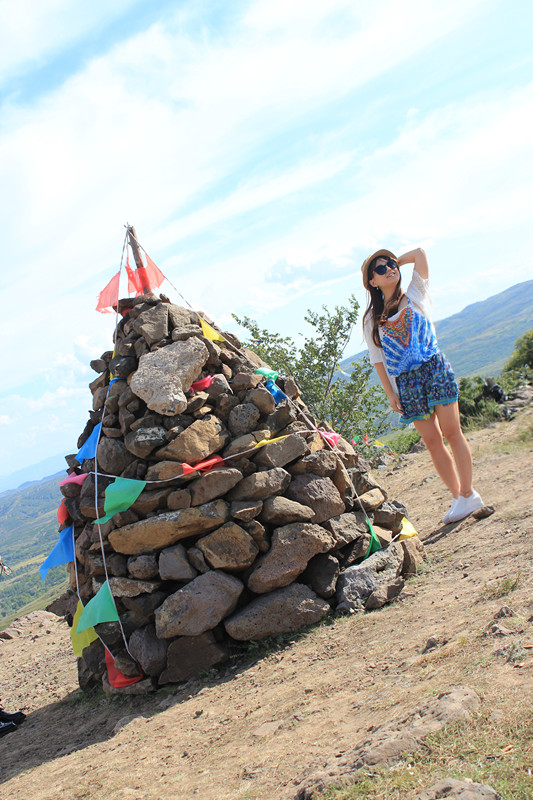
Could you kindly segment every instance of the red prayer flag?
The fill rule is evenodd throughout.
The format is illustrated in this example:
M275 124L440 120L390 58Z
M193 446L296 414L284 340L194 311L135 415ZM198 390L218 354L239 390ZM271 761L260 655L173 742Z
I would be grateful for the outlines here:
M98 295L98 300L96 310L102 313L111 313L112 307L118 305L119 285L120 270L116 274Z
M129 259L128 259L125 267L128 277L128 293L135 293L135 297L143 294L143 288L140 275L138 270L132 270L129 264Z
M149 256L145 253L147 267L138 267L133 271L129 264L129 256L126 265L126 271L128 275L128 292L135 292L136 296L140 296L146 291L150 291L160 286L165 279L165 277Z
M211 375L209 375L204 378L196 381L191 384L190 389L192 391L200 391L210 386L214 378L215 377Z
M144 676L141 669L141 676L130 677L126 676L116 668L113 657L109 651L105 647L105 661L107 669L109 684L115 688L123 688L136 683L143 679Z
M57 513L57 518L59 525L63 525L69 518L69 513L66 507L65 502L65 498L63 498L58 508Z
M368 435L366 433L363 438L364 443L368 445L369 439Z
M318 431L323 438L327 441L334 447L340 438L340 434L334 432L330 432L320 430Z
M190 465L184 462L182 465L183 473L184 475L193 473L197 471L206 472L210 471L214 467L220 464L225 463L225 459L219 456L214 456L198 463L195 465Z

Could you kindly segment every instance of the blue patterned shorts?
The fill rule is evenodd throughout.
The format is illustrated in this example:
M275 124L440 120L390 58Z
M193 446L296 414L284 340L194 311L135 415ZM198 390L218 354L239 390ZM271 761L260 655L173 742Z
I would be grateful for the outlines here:
M439 351L427 361L411 371L402 373L396 377L398 392L402 409L401 423L408 424L415 420L430 419L435 405L447 405L458 400L458 386L452 369L446 357Z

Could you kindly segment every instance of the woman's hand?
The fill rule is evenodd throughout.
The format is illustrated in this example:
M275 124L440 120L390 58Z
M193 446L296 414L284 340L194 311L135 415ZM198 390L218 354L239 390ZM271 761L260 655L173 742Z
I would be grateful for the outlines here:
M394 393L388 396L390 406L392 410L401 414L402 412L402 408L400 404L400 400L397 394Z

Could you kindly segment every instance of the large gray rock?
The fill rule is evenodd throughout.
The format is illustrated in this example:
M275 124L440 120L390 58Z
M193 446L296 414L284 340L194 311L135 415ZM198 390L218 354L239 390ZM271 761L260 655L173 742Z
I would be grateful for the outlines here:
M200 505L225 494L244 478L242 474L238 469L231 468L219 468L215 469L195 480L188 485L188 490L191 495L191 505L194 506Z
M366 601L374 591L379 584L393 584L401 572L403 561L403 551L400 544L393 543L390 547L372 554L360 564L349 567L340 575L337 584L337 610L355 610L363 607Z
M313 474L303 474L294 476L286 493L289 498L312 508L314 512L312 522L319 523L323 522L331 517L341 514L345 509L345 505L338 490L330 478L317 476Z
M259 548L249 534L234 522L228 522L212 533L198 540L196 545L202 552L207 563L214 569L221 569L231 571L238 571L246 569L251 566L259 552Z
M168 304L160 303L142 312L133 322L133 327L136 332L144 338L148 345L155 344L168 336Z
M168 445L157 451L157 458L163 460L173 460L193 465L197 462L219 451L230 440L230 434L220 420L215 416L210 414L203 418L194 422L182 432L177 435Z
M184 393L200 373L209 356L207 348L198 338L192 338L185 341L179 341L153 352L141 356L137 371L128 377L128 382L133 392L145 401L149 409L168 416L184 411L187 406L187 400Z
M212 632L208 631L198 636L183 636L172 642L168 647L166 668L159 677L159 685L183 682L195 676L200 672L208 669L228 658L228 653L222 644L217 643Z
M124 441L127 450L139 458L146 458L155 448L160 447L166 442L167 429L159 425L153 427L136 429L127 434Z
M305 439L297 434L291 434L280 441L265 445L259 451L254 460L258 466L269 468L282 467L303 456L310 450Z
M129 555L157 551L175 543L179 540L211 531L223 524L229 517L229 506L222 500L218 500L193 508L188 508L166 513L130 524L112 531L107 539L115 551Z
M159 556L159 574L163 580L170 580L182 582L188 582L194 579L198 574L187 558L187 554L184 546L180 544L162 550Z
M269 497L264 501L262 510L259 519L263 524L270 524L280 526L293 522L303 522L311 520L314 516L314 511L310 507L281 496Z
M135 630L130 637L128 645L131 654L140 665L144 673L151 676L157 676L165 668L168 643L156 637L154 625L149 625Z
M256 599L224 622L227 633L233 638L239 640L259 640L265 638L295 631L304 626L314 624L323 618L330 610L329 604L318 596L308 587L302 584L293 584Z
M260 560L248 578L248 588L255 593L261 594L289 584L300 574L304 571L309 561L314 555L330 550L334 544L333 536L318 525L306 523L294 523L276 529L272 536L271 548Z
M281 468L276 468L268 471L254 473L245 478L231 490L228 496L229 500L261 499L284 492L290 482L290 474Z
M252 403L246 403L235 406L231 411L228 418L228 426L235 437L239 437L251 432L254 430L260 417L260 413L257 407Z
M118 476L131 464L135 461L135 456L130 453L121 441L102 436L98 444L97 455L98 466L101 471Z
M159 638L169 638L175 636L197 636L215 627L218 623L232 612L244 587L240 580L223 572L212 570L199 576L170 596L164 602L155 612L156 631Z

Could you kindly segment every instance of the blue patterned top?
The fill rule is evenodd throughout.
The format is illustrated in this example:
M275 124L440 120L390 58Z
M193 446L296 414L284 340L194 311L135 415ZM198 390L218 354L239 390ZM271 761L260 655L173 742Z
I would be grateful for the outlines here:
M415 369L435 355L439 349L434 329L430 321L414 307L408 298L408 305L393 318L388 320L385 324L380 326L380 337L388 371L393 376Z

